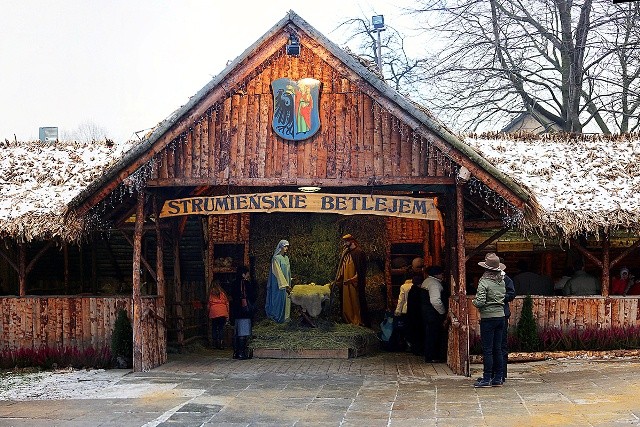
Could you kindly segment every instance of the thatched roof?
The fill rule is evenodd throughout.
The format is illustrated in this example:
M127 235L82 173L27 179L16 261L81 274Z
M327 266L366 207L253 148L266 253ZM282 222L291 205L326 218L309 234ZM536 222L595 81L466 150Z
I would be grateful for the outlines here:
M133 143L118 144L102 141L84 143L76 142L68 142L44 143L39 141L21 142L0 142L0 150L3 154L0 158L0 238L8 237L20 241L43 240L57 238L71 242L81 238L84 228L84 219L79 219L67 214L67 203L95 180L127 150Z
M600 229L640 231L640 134L617 136L561 134L498 134L469 135L464 140L497 168L533 194L541 209L536 217L527 219L523 226L550 235L558 234L565 237L573 237L583 232L594 233Z

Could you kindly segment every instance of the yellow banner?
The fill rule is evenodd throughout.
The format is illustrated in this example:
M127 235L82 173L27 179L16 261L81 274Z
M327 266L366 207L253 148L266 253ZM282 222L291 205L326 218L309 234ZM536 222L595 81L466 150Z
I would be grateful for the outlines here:
M276 192L272 193L241 194L235 195L196 197L168 200L164 202L160 218L185 215L207 215L258 212L303 212L330 213L346 215L363 214L412 218L426 220L439 220L439 213L432 198L420 198L379 195L351 194L327 194L319 193Z

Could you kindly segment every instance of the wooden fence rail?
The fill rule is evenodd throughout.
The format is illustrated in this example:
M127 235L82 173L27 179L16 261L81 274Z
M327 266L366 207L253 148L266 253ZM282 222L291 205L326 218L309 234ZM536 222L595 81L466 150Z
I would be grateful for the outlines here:
M560 328L564 330L594 328L604 328L636 326L640 326L640 311L638 310L640 298L636 297L606 297L599 296L577 297L553 297L535 296L533 300L533 314L540 329L552 328ZM469 296L467 300L468 305L470 337L479 336L480 320L478 311L472 303L473 296ZM511 304L511 310L510 327L516 325L521 315L524 297L517 297Z
M0 350L16 350L20 348L67 347L75 347L79 349L110 347L112 333L119 308L126 309L131 320L132 297L61 296L0 297ZM157 297L144 297L142 301L144 317L142 321L143 325L143 366L148 369L166 362L166 341L164 320L157 317Z

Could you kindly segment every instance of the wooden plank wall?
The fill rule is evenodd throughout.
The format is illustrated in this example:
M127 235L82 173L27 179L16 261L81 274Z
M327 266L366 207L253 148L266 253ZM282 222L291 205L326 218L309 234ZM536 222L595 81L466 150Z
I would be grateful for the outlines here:
M243 179L268 178L280 184L296 179L353 180L374 177L412 177L425 176L440 177L449 176L451 164L441 160L445 157L425 138L421 137L388 112L309 49L303 49L300 56L275 55L267 60L268 65L234 92L230 91L226 98L218 101L185 132L157 155L158 164L151 179L157 185L167 185L169 181L179 184L198 179L213 184L226 183L228 178L237 183ZM270 85L271 81L283 76L296 80L306 77L316 78L322 82L320 98L321 129L308 140L293 142L278 137L272 129L273 101Z
M110 341L118 309L123 308L127 310L131 319L131 298L127 297L1 297L0 305L0 350L13 350L21 348L63 347L75 347L79 349L110 347ZM155 317L147 316L143 319L144 335L143 366L148 368L160 365L166 361L166 342L163 323ZM156 297L144 297L143 302L143 313L156 313Z
M640 298L634 297L612 297L606 298L597 296L591 297L539 297L533 297L533 313L539 328L560 328L564 330L591 328L602 328L640 326L640 311L638 310ZM479 316L478 311L472 303L473 296L468 298L470 337L479 336ZM511 304L512 315L510 319L510 327L514 327L520 318L524 297L517 297Z

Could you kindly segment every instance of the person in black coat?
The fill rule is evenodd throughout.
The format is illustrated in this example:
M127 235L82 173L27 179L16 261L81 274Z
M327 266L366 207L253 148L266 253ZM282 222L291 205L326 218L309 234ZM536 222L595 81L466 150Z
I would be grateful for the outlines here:
M233 356L234 359L247 359L252 357L247 347L248 341L252 333L252 323L255 310L255 305L257 294L257 289L250 276L250 271L248 267L243 265L237 268L237 276L232 289L231 313L235 321L233 348L234 349Z
M407 297L407 312L406 319L407 323L405 326L407 340L410 346L412 353L416 355L424 355L424 346L425 336L421 302L423 298L422 294L426 292L421 286L423 279L423 275L414 275L413 280L413 285L409 291Z

